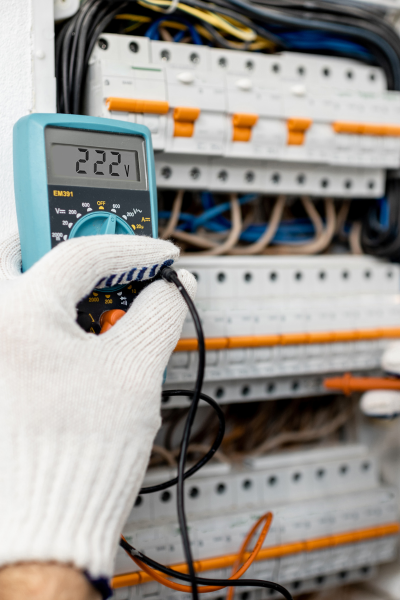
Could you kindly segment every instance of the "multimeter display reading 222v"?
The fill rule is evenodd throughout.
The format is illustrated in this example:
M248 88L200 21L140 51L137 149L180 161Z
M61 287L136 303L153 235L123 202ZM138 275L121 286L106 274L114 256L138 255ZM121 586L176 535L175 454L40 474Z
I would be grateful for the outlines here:
M92 148L68 145L66 144L52 144L54 169L57 174L64 177L70 177L76 174L80 175L82 179L82 185L85 185L85 180L93 176L101 178L102 180L117 177L122 180L131 181L138 181L140 178L139 172L138 155L138 151L122 151L106 148Z

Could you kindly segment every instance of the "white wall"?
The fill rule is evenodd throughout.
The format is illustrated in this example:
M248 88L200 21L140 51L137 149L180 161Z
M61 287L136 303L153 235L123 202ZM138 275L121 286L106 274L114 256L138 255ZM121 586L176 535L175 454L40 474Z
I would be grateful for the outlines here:
M53 47L54 42L53 23L53 0L0 0L0 241L17 228L14 198L12 148L12 129L15 122L21 117L33 111L48 112L55 112L54 58Z

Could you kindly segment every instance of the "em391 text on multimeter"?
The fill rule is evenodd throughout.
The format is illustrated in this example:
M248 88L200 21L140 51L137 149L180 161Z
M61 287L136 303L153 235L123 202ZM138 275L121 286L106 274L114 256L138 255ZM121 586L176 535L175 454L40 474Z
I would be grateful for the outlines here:
M14 127L14 174L16 205L21 245L23 272L54 247L70 238L91 235L114 234L157 236L157 202L153 153L150 132L146 127L119 121L83 116L55 114L34 114L21 118ZM78 305L78 320L84 329L96 333L100 331L99 319L103 312L112 309L126 310L145 283L137 281L122 288L114 281L106 281L102 290L96 290Z

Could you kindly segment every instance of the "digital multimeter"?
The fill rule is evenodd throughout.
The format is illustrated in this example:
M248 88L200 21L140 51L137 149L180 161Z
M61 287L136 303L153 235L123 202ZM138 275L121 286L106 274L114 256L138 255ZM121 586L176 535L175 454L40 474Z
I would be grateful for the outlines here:
M150 132L147 127L115 120L74 115L54 114L32 114L22 118L15 124L13 151L15 196L22 257L22 267L24 272L55 246L70 238L90 235L115 234L157 236L157 202L154 161ZM126 310L145 283L136 282L123 287L110 287L95 291L78 305L78 321L86 331L100 332L100 315L110 309Z

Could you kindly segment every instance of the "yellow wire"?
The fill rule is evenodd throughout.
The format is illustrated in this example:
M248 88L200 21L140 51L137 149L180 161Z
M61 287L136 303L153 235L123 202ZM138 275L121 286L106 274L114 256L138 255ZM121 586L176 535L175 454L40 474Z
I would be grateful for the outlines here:
M141 15L127 14L123 13L116 16L115 18L119 20L128 20L136 22L123 30L129 32L135 30L143 23L148 23L152 21L152 18L147 16ZM266 49L274 49L274 43L258 35L254 41L246 49L252 51ZM165 26L183 31L187 30L187 26L177 22L165 20L161 23ZM213 36L200 24L196 24L195 27L199 34L210 41L214 40ZM241 25L235 19L227 17L226 19L230 21L232 25ZM231 41L230 43L239 49L244 48L243 44L237 43ZM151 6L153 11L156 7ZM161 9L159 12L163 12ZM149 2L149 0L144 1Z
M140 27L142 23L148 23L152 21L151 17L140 15L124 14L120 14L115 17L115 19L124 20L135 21L133 24L123 29L125 33L129 33Z
M274 44L268 40L258 37L256 41L247 46L244 44L231 41L230 42L231 45L238 49L245 49L248 51L253 51L263 49L274 49ZM196 24L195 28L201 36L205 38L210 41L215 41L214 37L210 33L207 29L206 29L200 24Z
M126 33L129 33L136 30L137 29L143 24L139 22L137 22L124 29L125 34Z
M119 14L114 18L120 20L124 20L139 21L145 23L152 21L151 17L141 15L127 14Z
M166 27L167 27L184 31L188 29L186 25L177 22L165 20L166 21L161 21L160 24Z
M204 37L208 40L210 41L214 41L214 39L210 32L200 24L196 24L195 27L195 28L200 35Z
M261 38L261 39L251 44L250 45L249 49L253 51L265 49L269 49L273 50L275 47L274 43L268 40Z
M217 14L191 7L179 2L177 8L199 19L207 22L213 26L218 28L241 40L251 42L257 38L256 32L245 26L237 27L233 25L226 19ZM152 8L154 10L161 12L161 7L167 7L171 5L171 0L139 0L139 4L143 6Z

